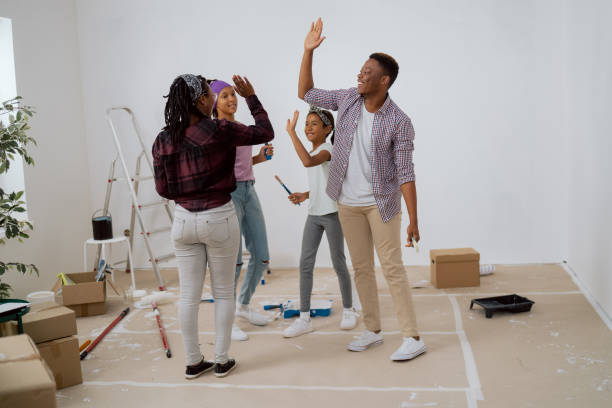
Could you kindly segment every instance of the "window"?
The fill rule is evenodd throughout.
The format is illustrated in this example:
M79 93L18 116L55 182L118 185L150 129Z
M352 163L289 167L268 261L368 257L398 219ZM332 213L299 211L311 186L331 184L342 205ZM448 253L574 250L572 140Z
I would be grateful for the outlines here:
M0 17L0 101L5 101L13 98L17 96L14 59L12 29L12 24L10 19ZM0 175L0 187L6 192L21 191L25 190L24 175L24 168L23 163L20 157L16 157L12 162L8 172ZM21 219L27 219L27 213L19 213L12 216ZM8 115L2 115L0 118L5 124L8 123Z

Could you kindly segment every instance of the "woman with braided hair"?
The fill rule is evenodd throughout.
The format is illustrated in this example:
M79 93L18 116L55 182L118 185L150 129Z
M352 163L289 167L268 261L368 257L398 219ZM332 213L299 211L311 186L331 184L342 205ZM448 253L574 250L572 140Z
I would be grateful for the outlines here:
M264 109L247 78L233 76L236 93L245 98L256 124L249 126L225 120L212 119L211 114L216 98L205 78L186 73L176 78L171 85L165 109L165 126L156 139L152 149L156 190L163 197L175 201L176 206L171 235L178 263L180 290L179 319L187 363L185 378L192 379L214 368L216 377L225 377L236 365L236 361L228 357L234 313L234 273L239 244L239 226L230 193L236 188L234 168L237 146L262 144L274 138L273 128ZM211 274L212 293L215 301L215 363L205 360L199 348L198 335L198 312L207 264Z

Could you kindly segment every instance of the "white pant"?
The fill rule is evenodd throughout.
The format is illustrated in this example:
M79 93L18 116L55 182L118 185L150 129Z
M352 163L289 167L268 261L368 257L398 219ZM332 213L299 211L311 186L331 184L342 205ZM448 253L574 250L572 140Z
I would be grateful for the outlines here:
M235 310L234 287L235 264L238 251L240 235L239 225L234 208L233 203L230 201L223 206L200 212L190 212L177 204L171 234L178 264L180 287L179 316L187 365L198 364L202 358L198 340L198 314L207 264L211 272L211 283L215 309L215 328L216 332L215 349L215 360L218 364L227 362Z

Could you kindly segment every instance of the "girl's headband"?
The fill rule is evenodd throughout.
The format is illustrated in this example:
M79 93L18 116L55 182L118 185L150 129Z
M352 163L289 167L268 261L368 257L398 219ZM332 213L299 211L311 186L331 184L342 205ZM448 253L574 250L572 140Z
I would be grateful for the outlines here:
M333 125L328 117L321 108L311 105L308 114L315 113L321 120L326 126L331 126L333 130Z

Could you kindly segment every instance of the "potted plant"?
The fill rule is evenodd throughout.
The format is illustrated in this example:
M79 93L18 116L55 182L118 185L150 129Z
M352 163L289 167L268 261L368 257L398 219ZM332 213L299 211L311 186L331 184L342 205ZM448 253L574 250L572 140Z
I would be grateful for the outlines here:
M7 173L14 158L20 156L27 165L33 165L34 161L29 155L27 149L30 144L36 145L36 141L25 133L30 129L28 122L34 112L31 107L21 104L21 97L17 96L13 99L3 102L0 108L0 175ZM22 198L25 191L10 192L6 191L0 185L0 246L5 245L7 240L16 239L20 242L30 237L27 232L33 228L31 222L19 218L18 214L25 212L25 203ZM0 259L0 299L8 298L11 290L10 285L2 281L3 275L11 270L23 274L40 273L34 264L25 264L4 259Z

